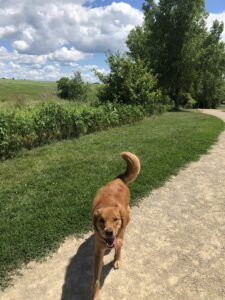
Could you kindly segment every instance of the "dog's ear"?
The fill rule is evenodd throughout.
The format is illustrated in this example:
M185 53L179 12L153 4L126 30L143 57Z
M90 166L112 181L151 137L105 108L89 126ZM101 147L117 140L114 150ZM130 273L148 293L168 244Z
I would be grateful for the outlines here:
M98 217L101 213L102 210L100 209L98 209L93 212L93 217Z
M93 212L92 220L94 228L97 230L97 226L96 225L98 217L101 215L101 209L98 209Z

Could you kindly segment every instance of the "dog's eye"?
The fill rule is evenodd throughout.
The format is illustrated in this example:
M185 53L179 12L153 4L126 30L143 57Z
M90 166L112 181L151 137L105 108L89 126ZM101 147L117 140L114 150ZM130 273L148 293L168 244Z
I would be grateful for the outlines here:
M116 217L112 220L115 222L116 222L120 219Z
M100 218L99 221L100 223L104 224L105 222L106 221L102 218Z

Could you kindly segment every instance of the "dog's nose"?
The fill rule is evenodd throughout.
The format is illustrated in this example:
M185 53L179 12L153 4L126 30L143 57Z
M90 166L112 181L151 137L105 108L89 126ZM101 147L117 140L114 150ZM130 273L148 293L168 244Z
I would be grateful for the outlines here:
M109 229L108 228L105 232L106 236L108 237L112 237L113 235L113 230Z

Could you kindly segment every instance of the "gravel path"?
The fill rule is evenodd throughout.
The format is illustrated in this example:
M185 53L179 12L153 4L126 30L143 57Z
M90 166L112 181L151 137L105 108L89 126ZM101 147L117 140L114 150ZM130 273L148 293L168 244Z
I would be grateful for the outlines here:
M126 233L125 243L122 254L122 265L120 270L114 270L111 263L112 253L105 257L105 266L103 271L101 300L145 300L158 299L195 300L205 299L210 300L225 299L225 160L225 131L220 136L218 142L211 149L208 155L203 155L199 161L190 164L175 177L171 178L163 187L153 191L151 195L143 200L139 206L132 209L131 222ZM21 271L24 276L17 276L14 280L13 285L6 289L4 293L0 293L0 300L89 300L92 271L92 258L93 238L90 232L81 239L68 238L65 242L53 256L42 263L31 263ZM214 110L203 110L203 112L215 115L225 120L225 113Z

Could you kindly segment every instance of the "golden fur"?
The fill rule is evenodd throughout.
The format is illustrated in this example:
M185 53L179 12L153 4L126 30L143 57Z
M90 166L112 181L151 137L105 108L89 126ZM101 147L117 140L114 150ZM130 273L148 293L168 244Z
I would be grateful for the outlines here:
M100 279L102 268L104 252L108 248L115 248L114 264L114 268L118 269L120 265L120 257L124 234L126 227L130 220L129 211L130 213L130 192L127 184L130 182L135 180L140 171L140 163L137 156L129 152L124 152L120 154L127 163L127 168L125 172L117 177L116 179L110 182L98 190L92 206L92 216L95 235L95 245L94 268L93 294L92 299L96 300L99 299L100 283Z

